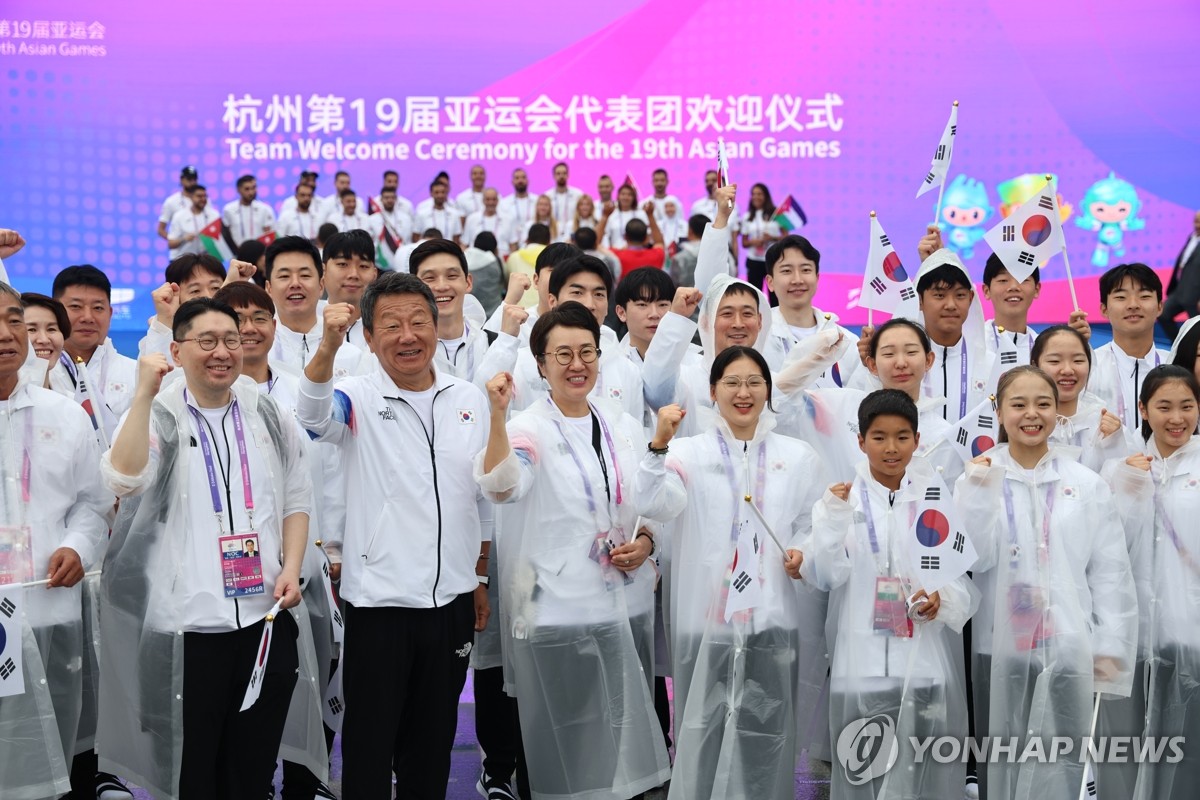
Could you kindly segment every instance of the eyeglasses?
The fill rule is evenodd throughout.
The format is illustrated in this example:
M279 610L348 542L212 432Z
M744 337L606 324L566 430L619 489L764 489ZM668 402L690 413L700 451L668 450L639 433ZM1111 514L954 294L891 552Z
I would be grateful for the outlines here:
M744 385L753 390L764 388L767 384L766 379L760 375L752 375L745 378L738 376L729 376L722 378L719 382L724 388L735 391L739 389Z
M239 326L248 321L252 323L255 327L264 327L270 323L274 318L269 314L264 312L247 315L238 315Z
M542 353L543 357L553 356L558 363L563 366L571 365L577 354L581 362L587 364L594 363L601 354L600 349L586 344L577 351L564 347L558 349L552 352Z
M228 335L223 338L219 338L210 336L205 336L175 340L180 343L192 341L198 344L201 350L208 351L214 351L218 343L223 343L227 350L236 350L242 347L242 338L237 335Z

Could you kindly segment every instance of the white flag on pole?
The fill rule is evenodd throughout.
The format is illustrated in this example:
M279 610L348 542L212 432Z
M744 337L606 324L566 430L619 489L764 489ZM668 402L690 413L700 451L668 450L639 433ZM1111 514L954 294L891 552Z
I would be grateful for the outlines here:
M913 540L909 548L910 564L914 575L919 576L921 586L930 596L966 573L975 562L977 554L969 538L957 521L950 493L940 479L925 488L923 500L919 502L912 530Z
M915 286L873 211L871 217L871 242L863 282L858 302L858 306L912 319L916 317L919 307Z
M999 428L991 397L980 403L958 422L957 426L950 429L946 436L947 439L965 463L969 463L975 458L991 449L995 446Z
M0 697L19 695L25 692L23 673L22 652L22 612L23 588L19 585L0 586Z
M727 623L737 612L755 608L761 603L762 591L760 576L760 553L767 534L761 529L761 525L756 515L752 514L747 518L743 518L739 524L739 530L733 559L730 569L727 601L724 614Z
M260 639L255 662L243 701L239 710L244 711L253 706L259 697L264 679L273 637L273 623L276 616L281 613L281 600L270 609L265 618L263 633Z
M1053 182L1047 181L1046 185L985 234L985 240L1004 264L1009 273L1019 282L1029 277L1035 269L1065 248L1060 213Z
M930 169L920 186L916 196L919 197L925 193L944 184L949 170L953 145L957 130L957 118L958 108L957 103L952 106L950 115L932 160Z
M344 663L344 658L339 660L336 668L331 676L323 698L323 720L325 725L336 732L341 732L345 708L343 690L342 667Z

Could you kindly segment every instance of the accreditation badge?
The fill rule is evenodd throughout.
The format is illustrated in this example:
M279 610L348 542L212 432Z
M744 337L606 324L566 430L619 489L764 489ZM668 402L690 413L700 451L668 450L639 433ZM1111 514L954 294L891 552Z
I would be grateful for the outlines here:
M901 580L895 577L877 576L876 581L873 620L873 629L876 633L903 638L911 638L913 630L912 621L908 614L906 599Z
M264 585L258 533L254 531L218 537L219 545L225 598L234 598L264 594L265 589Z
M21 584L32 581L33 577L31 530L30 526L0 526L0 585L13 584Z

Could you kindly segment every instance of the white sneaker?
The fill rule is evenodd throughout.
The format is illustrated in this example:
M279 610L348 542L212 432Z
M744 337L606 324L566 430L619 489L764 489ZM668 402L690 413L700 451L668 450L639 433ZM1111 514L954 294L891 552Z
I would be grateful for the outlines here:
M96 773L96 800L132 800L133 796L131 791L114 775L106 773Z
M979 800L980 796L978 781L975 775L969 775L966 780L964 788L964 800Z

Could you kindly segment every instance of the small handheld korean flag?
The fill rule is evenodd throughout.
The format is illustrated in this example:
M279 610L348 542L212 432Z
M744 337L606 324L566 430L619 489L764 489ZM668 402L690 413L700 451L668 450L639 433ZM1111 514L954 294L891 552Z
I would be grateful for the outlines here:
M756 515L751 514L748 518L744 517L739 524L739 530L730 571L728 593L724 616L728 623L737 612L755 608L761 603L762 589L759 573L759 555L767 535L761 528L761 524Z
M919 309L916 290L912 281L874 211L871 211L871 237L869 250L859 302L861 307L914 319Z
M23 590L18 584L0 588L0 697L19 695L25 692L22 657L22 609Z
M1003 374L1022 363L1022 354L1012 337L1004 334L1004 328L998 326L996 331L997 335L996 339L997 347L992 364L988 391L994 394L997 389L999 381ZM1025 351L1026 358L1029 351Z
M939 478L924 489L923 498L918 502L912 532L915 541L908 549L912 574L919 578L920 586L929 594L936 592L967 572L976 560L976 552L969 538L958 523L949 492Z
M1065 248L1065 242L1062 230L1060 213L1053 182L1048 179L1047 184L985 234L985 240L1004 264L1009 273L1020 283L1031 275L1035 269Z
M253 706L259 697L264 679L273 637L273 623L277 615L281 613L281 601L276 603L268 612L265 618L263 632L257 651L255 662L244 698L239 710L244 711Z
M975 458L991 449L995 446L998 432L998 422L992 405L993 401L989 398L981 403L960 420L957 427L951 429L947 439L966 464Z
M344 699L342 669L344 662L344 657L338 661L337 666L330 678L329 684L326 689L323 700L323 720L325 725L337 732L341 731L345 708Z
M957 131L957 124L958 102L954 101L951 112L933 157L929 171L919 187L916 197L919 197L925 193L944 184L949 171L953 146Z

